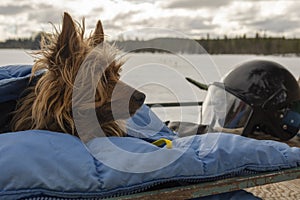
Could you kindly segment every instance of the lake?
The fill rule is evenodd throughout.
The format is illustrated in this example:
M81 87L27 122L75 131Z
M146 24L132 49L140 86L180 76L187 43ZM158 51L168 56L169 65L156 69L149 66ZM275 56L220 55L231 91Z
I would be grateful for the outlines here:
M135 53L127 54L125 53L120 55L122 59L128 59L125 64L121 73L121 80L144 92L147 96L146 103L157 103L152 110L164 121L169 120L174 121L178 120L199 123L200 119L201 107L163 107L158 103L166 102L190 102L201 101L204 99L206 92L200 90L186 81L185 77L190 77L202 83L208 84L219 80L239 63L249 60L256 59L265 59L275 61L283 65L298 79L300 75L300 57L292 56L271 56L249 55L210 55L206 54L196 55L179 54L151 53ZM0 66L12 64L33 64L33 59L30 55L30 50L22 50L0 49Z

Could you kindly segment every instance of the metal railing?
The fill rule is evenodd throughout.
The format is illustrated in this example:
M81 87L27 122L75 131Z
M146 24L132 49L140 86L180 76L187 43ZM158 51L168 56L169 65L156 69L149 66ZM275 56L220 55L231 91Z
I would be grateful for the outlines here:
M146 103L146 105L150 107L150 108L154 106L154 107L158 106L156 107L173 107L188 106L202 106L203 102L201 101L197 102L171 102L155 103Z

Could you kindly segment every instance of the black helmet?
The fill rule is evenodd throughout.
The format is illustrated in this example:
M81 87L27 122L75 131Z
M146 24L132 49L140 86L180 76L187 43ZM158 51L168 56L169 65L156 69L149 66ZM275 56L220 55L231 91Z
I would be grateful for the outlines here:
M203 104L202 120L204 124L209 125L209 130L219 130L216 128L227 129L236 129L241 128L242 136L248 136L248 134L256 130L265 132L282 140L286 140L290 139L298 133L300 126L300 88L294 76L280 64L271 61L261 60L257 60L244 63L238 66L233 70L220 82L216 82L209 86L208 93Z

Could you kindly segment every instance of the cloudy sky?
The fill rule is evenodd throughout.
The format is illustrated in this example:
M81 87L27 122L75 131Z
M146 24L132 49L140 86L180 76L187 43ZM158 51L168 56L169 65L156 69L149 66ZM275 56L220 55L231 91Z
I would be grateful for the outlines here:
M1 0L0 5L0 40L4 40L8 38L25 37L29 37L41 31L49 31L53 30L51 22L57 26L60 22L64 11L68 12L77 20L81 20L84 16L86 19L86 26L88 30L92 28L98 19L102 20L105 32L108 36L115 37L127 31L132 31L149 27L154 27L177 31L189 37L198 38L204 37L208 34L212 37L218 37L222 38L225 34L229 37L246 34L249 36L254 36L256 32L273 36L300 37L300 0L192 0L90 0L86 1L82 0L49 0L45 1L35 0ZM124 37L130 37L130 34Z

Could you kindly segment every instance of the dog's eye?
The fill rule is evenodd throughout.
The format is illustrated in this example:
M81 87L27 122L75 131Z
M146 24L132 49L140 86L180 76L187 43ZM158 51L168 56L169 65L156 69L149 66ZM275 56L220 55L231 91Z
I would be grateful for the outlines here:
M122 71L122 68L119 68L118 70L119 76Z

